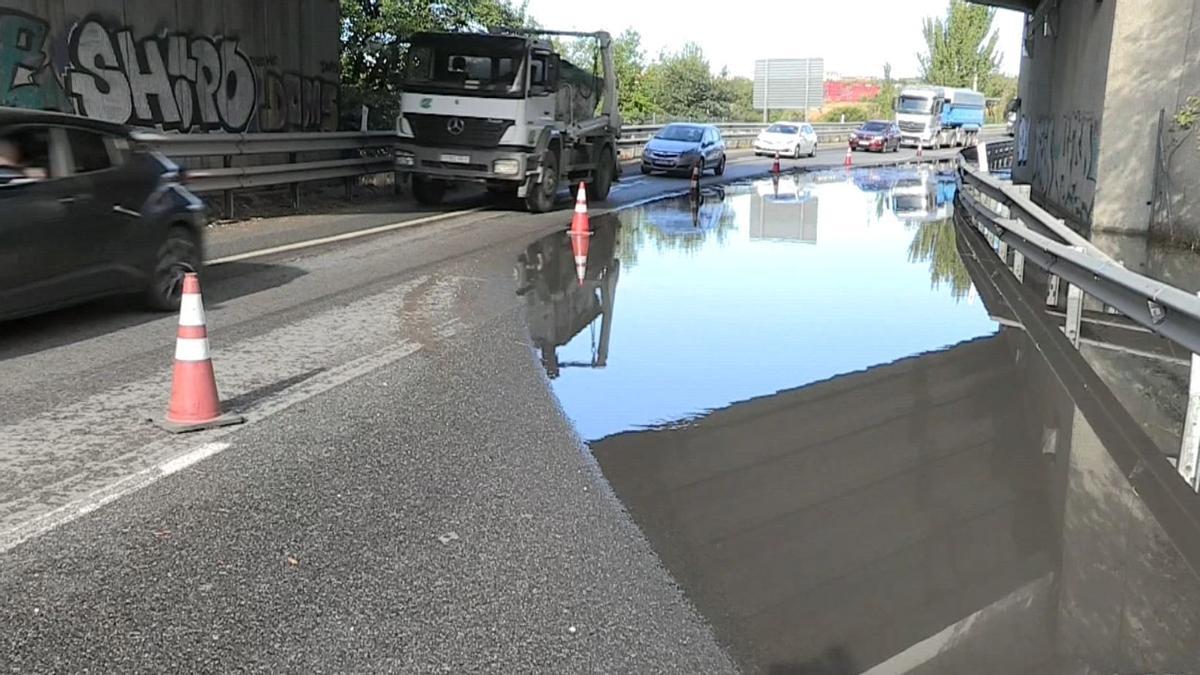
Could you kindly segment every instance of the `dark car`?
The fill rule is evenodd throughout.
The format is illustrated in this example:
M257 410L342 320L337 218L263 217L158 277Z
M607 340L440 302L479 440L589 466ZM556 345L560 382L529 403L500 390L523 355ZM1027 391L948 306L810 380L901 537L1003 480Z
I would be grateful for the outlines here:
M886 121L868 121L851 133L849 142L851 150L863 150L885 152L899 152L901 137L899 128L895 123Z
M726 164L726 144L718 128L712 125L675 123L666 126L648 142L643 150L641 170L643 174L660 171L690 175L694 167L699 167L701 175L710 168L716 176L723 175Z
M203 203L182 185L183 173L178 166L140 141L138 133L126 127L71 115L0 107L0 231L0 318L11 318L111 295L139 293L150 308L167 311L178 309L184 272L199 269L202 262Z

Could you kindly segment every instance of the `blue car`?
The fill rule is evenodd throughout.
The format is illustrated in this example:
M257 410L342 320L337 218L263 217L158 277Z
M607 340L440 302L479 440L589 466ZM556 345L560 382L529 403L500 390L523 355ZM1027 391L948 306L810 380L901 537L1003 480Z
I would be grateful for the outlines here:
M718 128L712 125L676 123L666 126L646 144L642 156L641 173L646 174L656 171L689 175L698 166L701 174L711 169L716 176L723 175L726 164L726 145Z

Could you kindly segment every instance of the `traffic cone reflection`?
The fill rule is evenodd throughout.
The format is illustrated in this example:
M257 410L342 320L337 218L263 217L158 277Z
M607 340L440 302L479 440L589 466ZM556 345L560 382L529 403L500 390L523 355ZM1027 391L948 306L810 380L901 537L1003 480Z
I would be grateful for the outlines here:
M167 413L160 425L174 433L199 430L241 423L245 419L237 415L222 415L207 336L206 322L198 276L194 273L187 273L184 278L174 363L172 391Z
M585 184L581 182L579 186L573 219L569 233L576 270L576 274L579 285L583 285L586 273L588 250L591 233L586 196Z

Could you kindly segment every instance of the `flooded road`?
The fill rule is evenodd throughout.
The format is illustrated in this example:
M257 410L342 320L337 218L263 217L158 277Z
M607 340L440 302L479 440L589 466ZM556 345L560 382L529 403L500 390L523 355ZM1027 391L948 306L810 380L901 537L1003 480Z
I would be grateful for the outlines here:
M706 192L702 199L659 202L594 220L585 263L576 269L571 240L559 232L530 245L518 262L519 293L526 299L531 336L555 393L617 496L728 651L748 673L1200 673L1200 584L1195 521L1179 514L1200 513L1193 494L1155 488L1145 477L1161 475L1168 459L1076 352L1063 353L1052 321L1029 320L1028 303L1007 298L993 281L997 262L953 218L954 176L929 169L881 169L793 176Z

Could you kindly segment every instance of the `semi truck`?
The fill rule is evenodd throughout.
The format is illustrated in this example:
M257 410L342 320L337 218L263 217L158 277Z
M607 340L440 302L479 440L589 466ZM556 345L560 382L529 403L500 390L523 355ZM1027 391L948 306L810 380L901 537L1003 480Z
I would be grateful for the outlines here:
M984 123L986 98L978 91L966 89L926 86L904 87L896 101L896 121L901 133L902 145L920 145L935 148L969 145L976 141Z
M422 204L440 203L448 187L456 182L482 183L493 193L521 198L531 212L545 212L552 208L562 185L586 181L590 199L603 201L620 172L616 145L621 131L610 34L603 32L505 30L488 33L417 33L409 39L397 126L399 138L395 156L397 173L410 177L414 196ZM589 70L566 62L556 51L551 36L595 40L597 60Z

